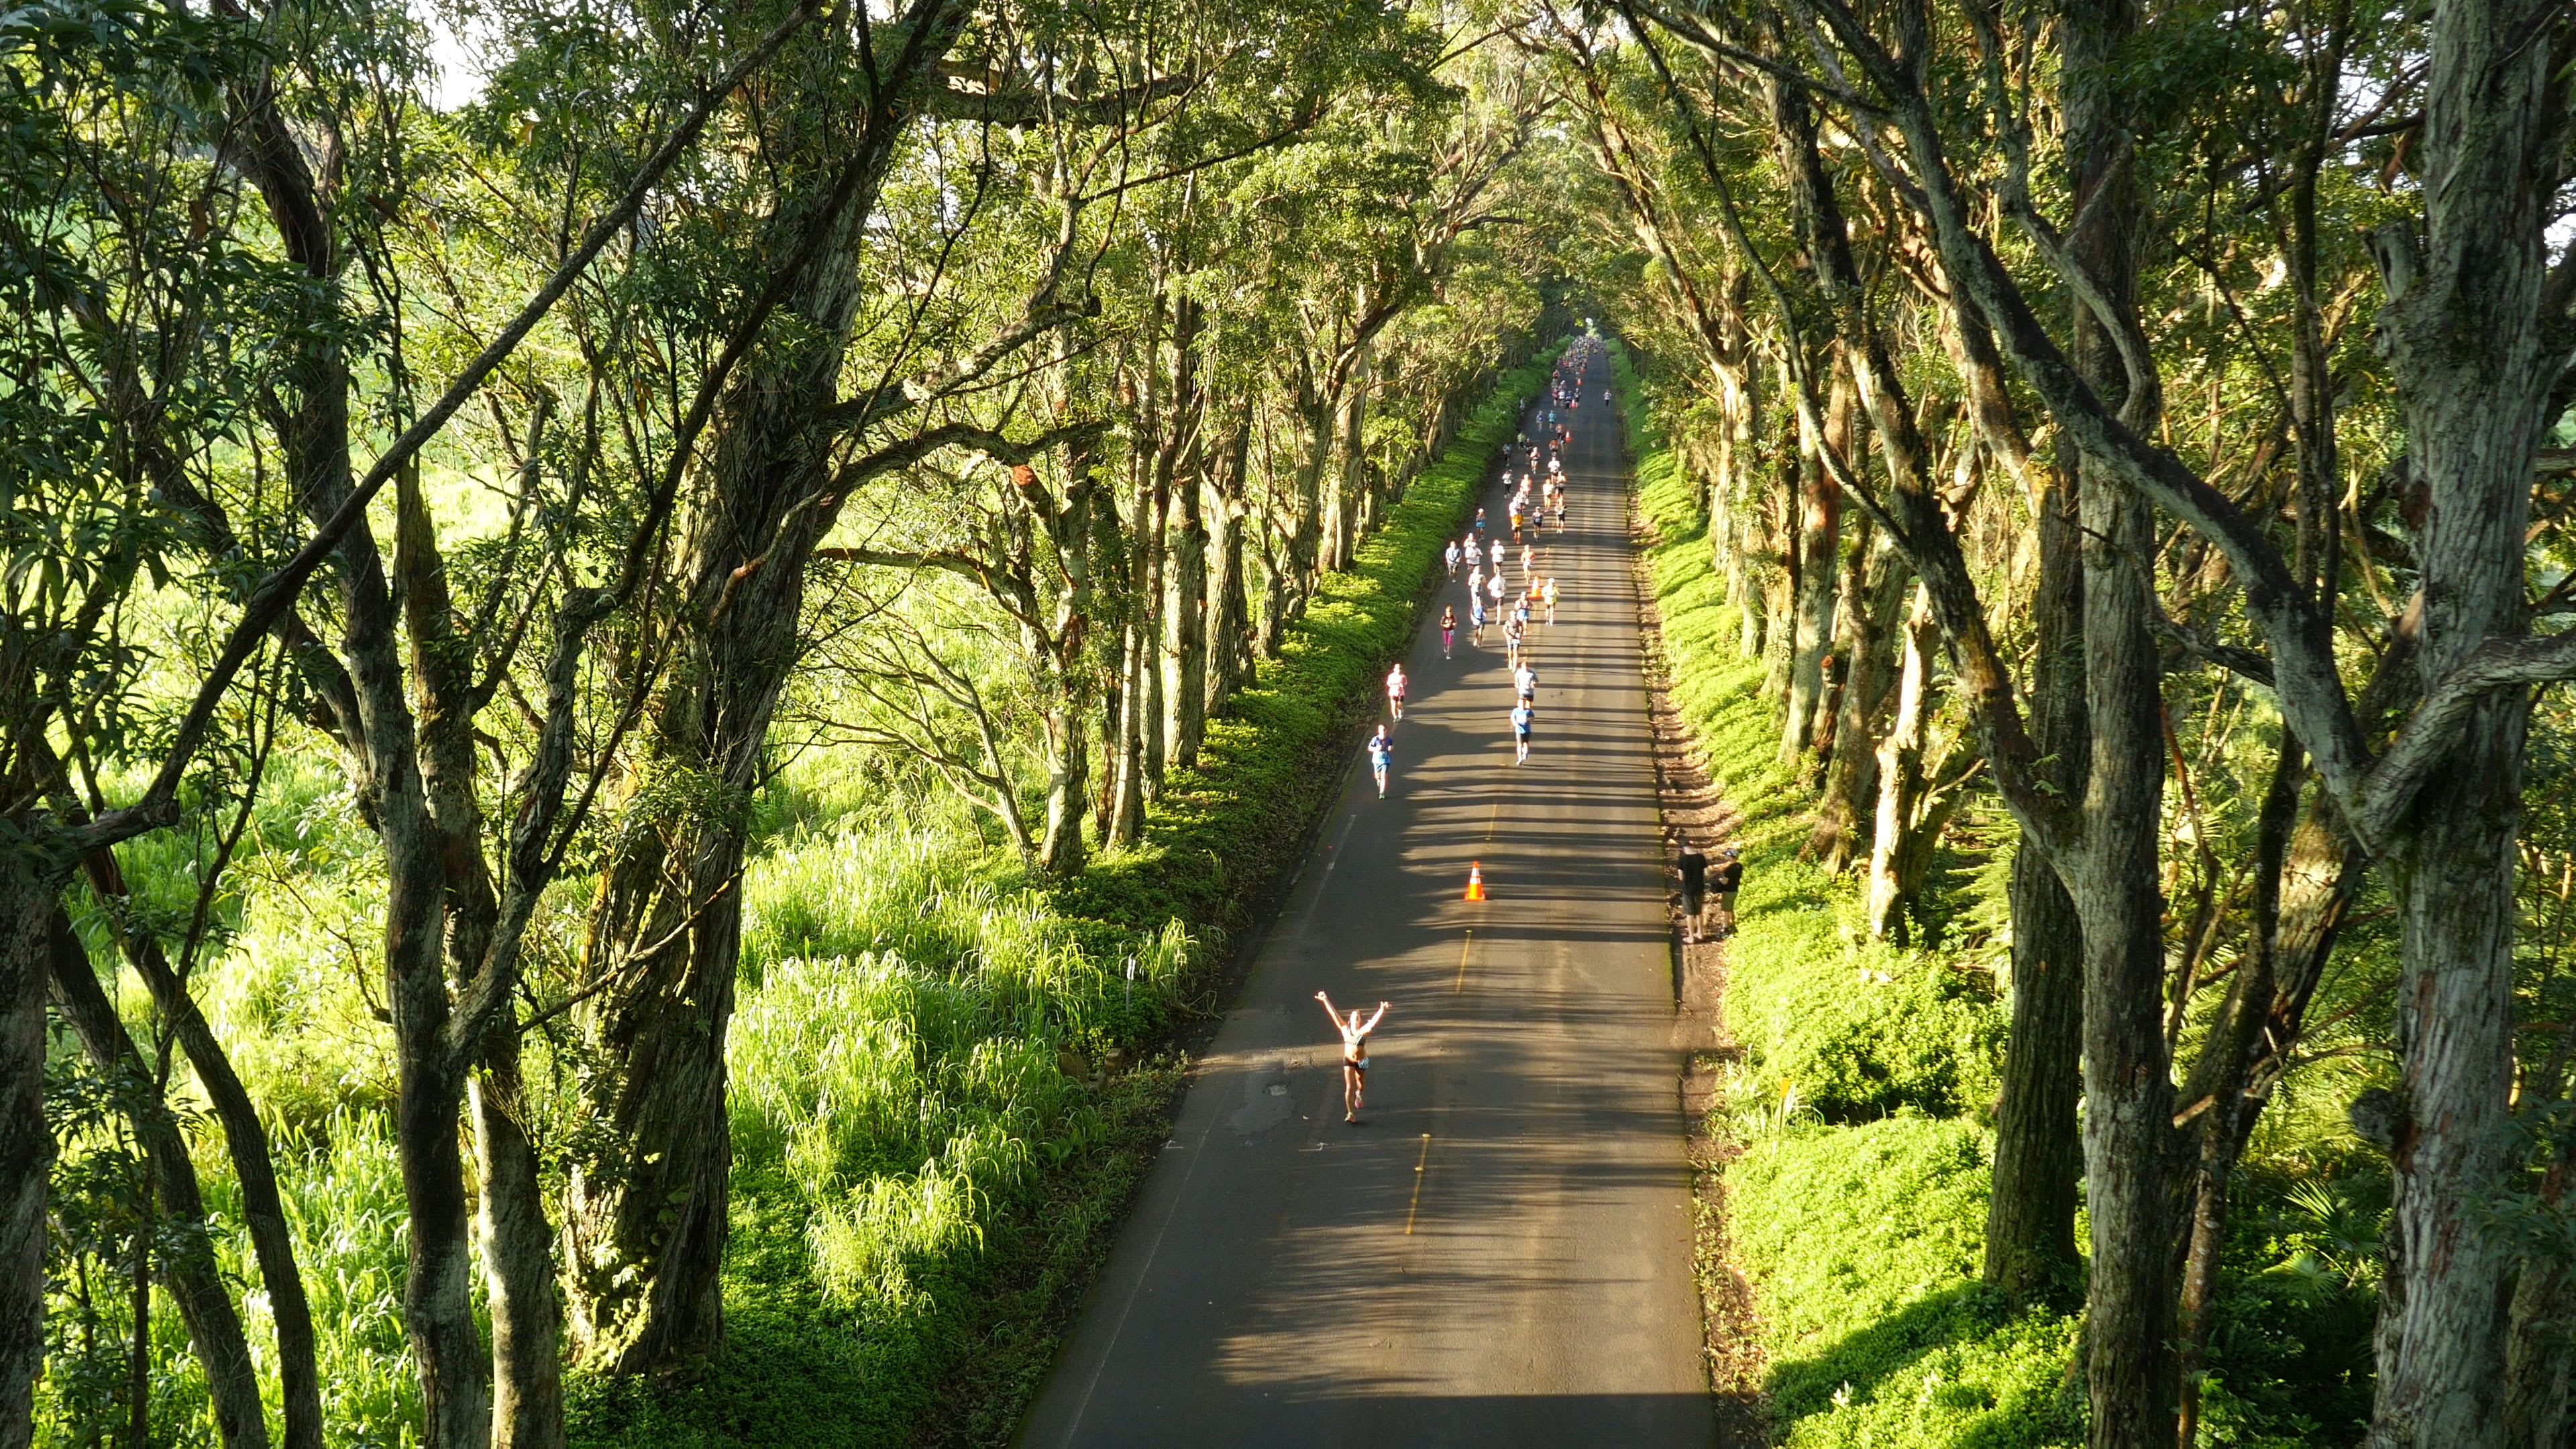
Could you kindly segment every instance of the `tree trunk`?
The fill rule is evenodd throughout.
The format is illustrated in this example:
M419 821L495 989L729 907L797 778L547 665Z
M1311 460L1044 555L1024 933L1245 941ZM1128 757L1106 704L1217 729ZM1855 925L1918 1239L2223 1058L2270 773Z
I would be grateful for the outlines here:
M1157 574L1156 605L1160 622L1150 667L1155 670L1156 713L1147 726L1155 735L1153 785L1159 790L1164 769L1193 767L1203 730L1205 695L1205 526L1203 512L1205 433L1211 413L1198 388L1199 347L1204 313L1202 305L1184 296L1176 305L1173 352L1173 441L1168 445L1158 473Z
M1049 769L1045 830L1040 851L1041 868L1054 879L1065 879L1080 871L1088 858L1081 826L1086 809L1091 766L1090 721L1094 683L1087 632L1096 610L1092 568L1101 544L1114 539L1114 527L1095 522L1099 491L1090 446L1078 443L1068 448L1064 497L1059 508L1043 520L1055 552L1055 572L1064 581L1051 634L1024 626L1024 649L1046 669L1041 717ZM1067 357L1079 352L1068 345Z
M1122 846L1136 843L1142 832L1145 791L1145 739L1149 717L1159 724L1159 711L1153 711L1147 684L1158 642L1153 619L1150 558L1154 528L1151 453L1137 459L1136 486L1130 496L1121 569L1118 695L1113 716L1103 723L1115 729L1103 763L1111 784L1110 805L1102 827L1103 843Z
M588 995L572 1015L583 1044L580 1143L565 1189L566 1287L575 1339L588 1358L636 1373L709 1351L722 1335L721 1269L728 1232L730 1148L725 1057L739 947L743 811L768 768L767 730L795 656L806 561L837 515L831 449L816 416L836 400L843 353L861 300L860 233L924 77L943 63L965 18L952 0L913 0L904 10L906 72L883 77L884 96L854 139L816 124L811 189L786 198L770 227L774 256L812 258L784 292L779 319L728 385L718 407L702 497L690 508L670 592L676 652L645 732L640 779L673 774L700 783L695 802L626 831L602 872L581 960Z
M1918 583L1906 625L1892 719L1877 752L1877 799L1866 896L1867 919L1872 936L1907 945L1936 831L1925 829L1924 806L1928 784L1924 754L1929 722L1938 697L1931 669L1931 653L1937 645L1937 628L1926 593Z
M2084 1144L2091 1252L2086 1344L2093 1449L2170 1449L2179 1390L2175 1355L2172 1082L2163 1024L2163 916L2158 865L2164 756L2160 658L2147 625L2156 608L2149 564L2156 543L2150 506L2088 459L2081 464L2084 689L2091 739L2079 859L2057 863L2075 901L2083 940ZM2079 223L2069 238L2070 253L2119 316L2134 314L2135 169L2121 159L2129 118L2112 71L2139 19L2129 0L2069 0L2060 37L2064 140ZM2079 304L2073 329L2076 365L2096 392L2141 434L2156 426L2155 396L2134 388L2101 321Z
M32 1398L45 1361L44 1311L48 1177L56 1146L44 1112L45 1008L53 915L58 906L60 882L39 870L32 850L14 847L0 853L0 1449L27 1449L33 1442Z
M364 524L350 531L338 551L343 658L355 689L364 730L359 741L385 870L383 970L394 1039L397 1086L394 1125L409 1221L404 1317L425 1407L424 1442L432 1449L484 1449L490 1435L488 1367L473 1310L468 1196L459 1137L466 1071L446 1039L452 1016L445 949L450 920L448 847L422 771L422 735L403 668L397 602L375 539ZM306 405L288 433L289 474L297 480L300 505L317 526L350 496L346 377L334 358L307 365Z
M1169 765L1177 769L1194 769L1202 740L1210 685L1208 647L1209 541L1203 506L1203 482L1194 467L1175 483L1179 517L1173 536L1168 595L1165 606L1166 630L1163 728Z
M1832 637L1839 571L1841 495L1829 469L1818 459L1818 452L1841 441L1835 434L1847 431L1850 412L1848 385L1843 369L1836 368L1832 407L1822 435L1802 426L1798 477L1803 489L1791 557L1794 614L1787 657L1786 712L1780 754L1782 761L1803 764L1813 743L1818 712L1825 694L1824 660Z
M2420 259L2410 229L2378 237L2388 296L2379 324L2404 404L2409 469L2429 490L2418 549L2424 604L2419 676L2430 688L2488 640L2527 633L2524 546L2537 442L2561 359L2543 341L2541 300L2548 263L2544 234L2564 143L2564 13L2518 0L2448 0L2434 9L2420 142L2426 215ZM2514 1170L2511 1128L2514 890L2529 690L2515 687L2488 695L2425 783L2391 853L2405 953L2396 1020L2404 1112L2395 1143L2396 1184L2387 1241L2397 1290L2383 1301L2372 1449L2487 1449L2500 1441L2509 1303L2502 1235L2483 1219Z
M2012 1011L1997 1117L1996 1159L1982 1277L2015 1304L2069 1301L2077 1286L2079 1269L2073 1234L2081 1159L2077 1111L2083 991L2083 935L2071 895L2036 843L2024 837L2010 872ZM2075 798L2090 770L2090 729L2085 702L2083 577L2073 478L2057 473L2045 485L2036 522L2040 580L2030 606L2036 647L2031 680L2031 731L2046 780L2066 798Z
M1273 578L1273 592L1282 602L1266 621L1267 637L1274 639L1283 633L1285 624L1301 614L1314 589L1319 569L1330 566L1326 542L1334 523L1325 516L1325 475L1331 454L1337 399L1322 392L1323 379L1313 374L1309 363L1298 379L1292 413L1297 427L1292 519L1288 532L1285 576Z
M1211 717L1223 714L1234 691L1250 677L1258 642L1252 631L1246 581L1244 497L1250 426L1248 418L1238 420L1226 453L1214 475L1214 534L1209 553L1209 580L1206 594L1208 658L1205 713Z
M1880 734L1894 682L1898 616L1912 575L1899 565L1891 542L1877 529L1869 527L1853 549L1848 594L1842 606L1842 649L1847 665L1837 704L1831 747L1809 848L1826 872L1840 876L1859 856L1862 824L1872 816L1879 787Z
M526 1124L517 1022L506 1018L494 1031L484 1064L469 1089L481 1178L477 1222L491 1316L494 1377L493 1449L561 1449L565 1441L561 1348L562 1314L557 1297L553 1232L547 1220L540 1161Z
M2093 735L2081 866L2072 875L2084 946L2084 1146L2092 1255L2087 1340L2095 1449L2165 1449L2172 1443L2177 1395L2168 1161L2171 1153L2172 1086L2163 1025L2164 952L2158 866L2163 768L2160 662L2147 622L2154 606L2145 563L2153 548L2152 519L2144 500L2088 477L2081 505L2087 531L2085 609L2087 704Z
M237 1185L277 1340L285 1449L323 1449L324 1439L314 1325L285 1210L265 1124L222 1045L156 940L146 934L121 931L119 945L186 1057L220 1127ZM82 863L91 889L103 902L124 903L130 894L113 851L90 852Z
M238 1312L212 1251L198 1176L176 1121L157 1105L132 1111L128 1119L146 1157L166 1236L157 1251L162 1282L178 1308L207 1381L208 1395L222 1441L229 1449L270 1444L256 1369ZM86 1056L102 1075L150 1083L153 1079L105 992L68 915L57 910L50 933L51 994L57 1009L79 1039Z
M2380 1339L2381 1378L2370 1443L2374 1449L2437 1449L2498 1443L2506 1319L2505 1254L2481 1213L2507 1180L2514 1155L2507 1123L2512 1074L2510 953L2516 914L2513 888L2527 694L2516 689L2479 707L2467 735L2426 785L2419 810L2426 819L2394 870L2401 905L2405 962L2397 997L2405 1117L2396 1140L2397 1184L2386 1248L2403 1293L2384 1309Z
M564 1439L560 1321L556 1307L556 1280L535 1152L523 1125L515 1012L510 1010L487 1034L480 1073L466 1073L467 1101L478 1145L477 1226L492 1325L493 1449L558 1449ZM494 949L501 927L499 895L486 857L475 723L481 701L472 667L473 646L456 626L446 567L415 471L398 480L395 563L419 704L419 745L425 796L444 871L443 948L449 981L474 981Z
M1356 347L1356 356L1344 382L1341 408L1335 424L1335 495L1341 502L1338 514L1340 526L1336 557L1331 567L1346 570L1353 566L1355 551L1372 522L1368 501L1370 483L1364 444L1371 350L1365 340ZM1367 299L1364 292L1357 303L1357 316L1367 313Z

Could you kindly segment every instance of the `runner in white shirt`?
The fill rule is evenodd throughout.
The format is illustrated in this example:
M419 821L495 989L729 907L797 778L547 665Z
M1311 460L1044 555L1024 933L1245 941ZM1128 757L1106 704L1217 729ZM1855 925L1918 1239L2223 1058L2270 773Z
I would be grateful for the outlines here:
M1385 687L1393 720L1401 722L1408 683L1400 661L1391 670L1385 681Z

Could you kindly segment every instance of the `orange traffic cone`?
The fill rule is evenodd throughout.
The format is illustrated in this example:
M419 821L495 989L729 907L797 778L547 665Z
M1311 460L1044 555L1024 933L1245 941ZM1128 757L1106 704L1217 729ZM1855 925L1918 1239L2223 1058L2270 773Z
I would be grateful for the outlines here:
M1480 862L1471 862L1470 878L1465 891L1464 900L1473 902L1487 899L1481 877Z

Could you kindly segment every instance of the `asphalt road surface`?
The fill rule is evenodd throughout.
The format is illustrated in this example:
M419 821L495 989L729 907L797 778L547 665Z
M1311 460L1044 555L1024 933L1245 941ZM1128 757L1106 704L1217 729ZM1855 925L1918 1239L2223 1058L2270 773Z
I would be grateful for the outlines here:
M1574 422L1568 530L1546 535L1538 573L1560 582L1559 622L1531 627L1539 703L1530 762L1512 764L1511 684L1498 629L1480 650L1467 641L1464 577L1441 592L1463 621L1455 660L1442 660L1435 608L1406 662L1412 692L1383 801L1358 753L1343 792L1183 1103L1175 1128L1018 1442L1030 1449L1075 1445L1345 1446L1702 1445L1715 1442L1695 1298L1670 945L1626 516L1628 480L1597 354ZM1321 988L1341 1006L1393 1005L1374 1039L1361 1125L1343 1123L1338 1040L1312 993ZM1471 862L1481 862L1489 901L1462 901ZM1494 528L1506 526L1499 484L1484 501Z

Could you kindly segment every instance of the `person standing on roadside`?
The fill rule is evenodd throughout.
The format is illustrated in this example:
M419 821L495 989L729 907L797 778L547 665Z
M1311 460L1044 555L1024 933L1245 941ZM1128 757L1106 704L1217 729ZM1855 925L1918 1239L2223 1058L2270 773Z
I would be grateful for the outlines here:
M1715 893L1719 917L1716 939L1725 939L1734 935L1737 921L1736 902L1744 870L1737 847L1731 844L1721 848L1719 859L1711 876L1711 884Z
M1700 917L1704 907L1708 873L1708 860L1686 836L1677 831L1668 831L1668 838L1675 848L1681 895L1683 939L1686 944L1697 942Z

